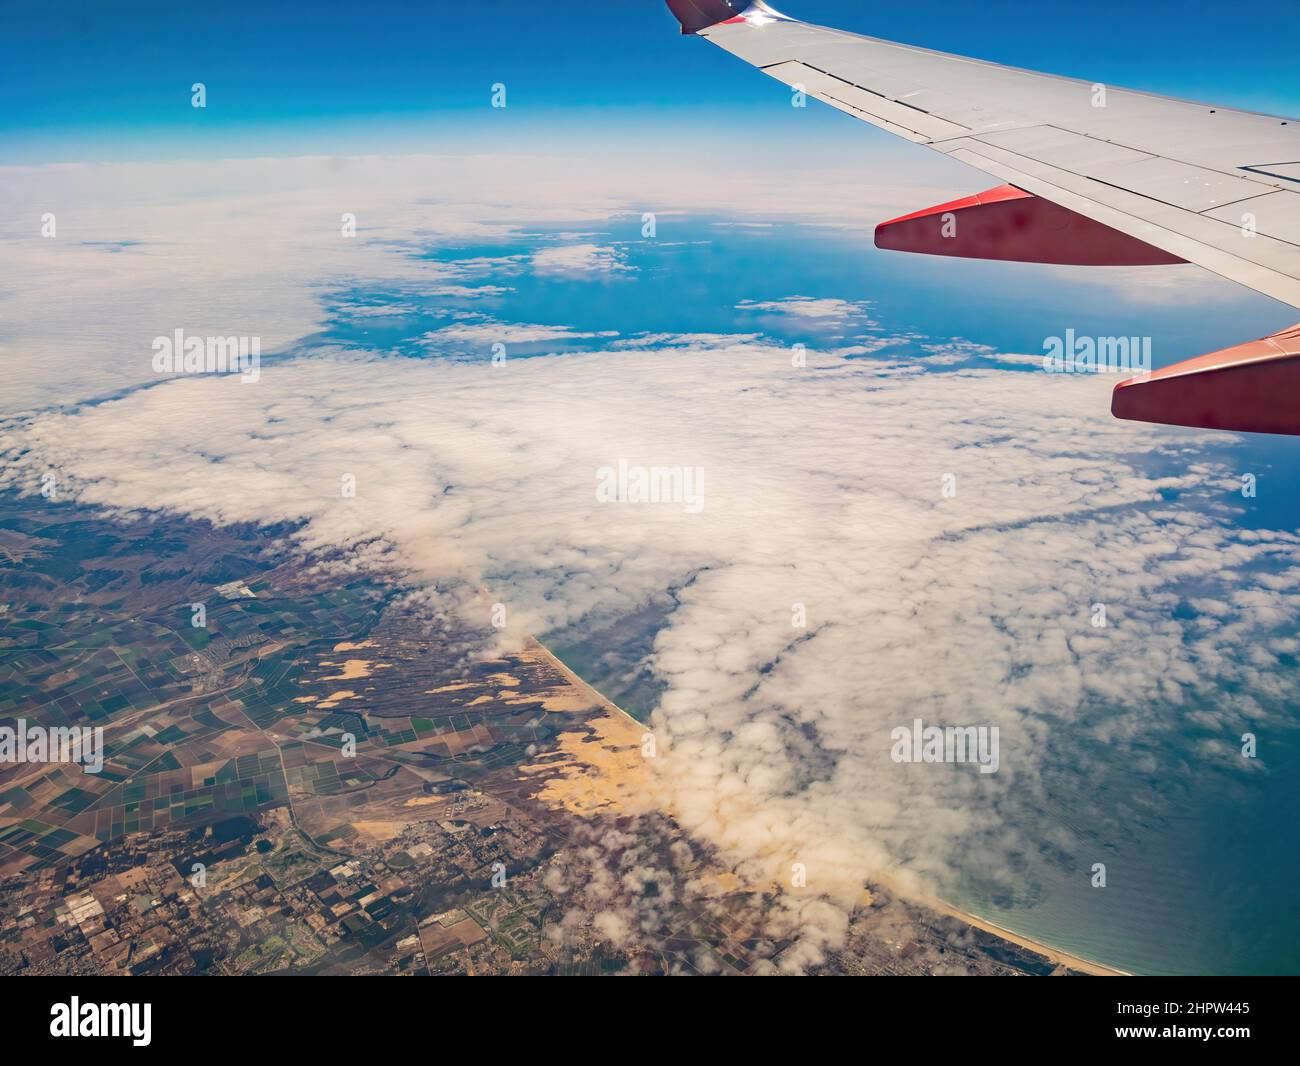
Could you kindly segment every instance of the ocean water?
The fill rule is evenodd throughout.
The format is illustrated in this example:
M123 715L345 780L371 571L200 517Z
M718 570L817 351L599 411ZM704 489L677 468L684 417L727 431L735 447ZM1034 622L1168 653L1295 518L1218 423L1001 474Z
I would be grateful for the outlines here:
M411 253L448 264L477 258L502 264L479 280L507 290L496 296L466 300L401 291L352 290L335 294L336 311L328 328L305 348L353 345L408 358L485 359L473 344L428 345L426 335L460 319L562 325L580 332L761 333L788 343L808 339L808 325L738 306L797 295L870 302L868 313L883 332L930 344L960 338L1009 352L1042 355L1044 338L1063 334L1151 336L1156 367L1291 325L1297 313L1230 285L1198 282L1186 296L1165 280L1147 289L1139 276L1127 292L1097 282L1086 270L920 259L877 252L869 234L790 225L736 227L721 219L695 218L661 223L657 241L641 240L639 218L591 238L615 249L631 269L600 277L538 276L516 265L560 236L546 229L503 243L413 249ZM1290 728L1272 729L1259 738L1259 772L1188 771L1182 756L1193 731L1177 724L1151 742L1142 762L1091 752L1103 772L1080 776L1073 753L1083 741L1062 725L1040 758L1045 795L1015 811L1023 835L1042 844L1033 880L1012 893L961 874L944 890L952 902L1038 940L1135 973L1297 973L1300 965L1300 707ZM637 666L673 607L669 589L660 600L599 630L545 635L551 645L576 671L637 716L646 716L660 694L655 677ZM1232 520L1247 528L1300 529L1300 440L1253 437L1231 446L1233 467L1257 473L1260 492ZM511 356L604 347L609 341L585 340L512 345ZM1097 860L1107 865L1107 888L1092 889L1087 870ZM1081 843L1065 855L1053 845L1063 828Z

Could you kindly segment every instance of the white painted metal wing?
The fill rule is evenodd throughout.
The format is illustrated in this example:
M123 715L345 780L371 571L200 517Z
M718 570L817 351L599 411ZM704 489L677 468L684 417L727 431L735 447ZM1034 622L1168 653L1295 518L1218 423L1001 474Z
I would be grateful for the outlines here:
M1300 307L1300 122L1027 71L800 23L757 3L694 32L775 77L853 116L944 153L1030 192L1286 303ZM694 0L692 7L708 10L708 0Z

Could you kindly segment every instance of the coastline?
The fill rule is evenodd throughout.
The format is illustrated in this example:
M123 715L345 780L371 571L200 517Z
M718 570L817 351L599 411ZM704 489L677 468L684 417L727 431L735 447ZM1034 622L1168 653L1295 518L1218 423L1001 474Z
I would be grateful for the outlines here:
M937 897L905 890L886 878L876 878L877 882L894 893L942 914L954 917L971 926L1044 957L1053 963L1094 976L1133 976L1126 971L1081 957L1019 933L955 906ZM530 637L529 642L544 659L565 677L567 681L595 704L625 724L643 731L648 728L575 673L541 641Z
M953 916L972 926L1045 957L1050 961L1095 976L1123 977L1132 975L1126 971L1089 960L1033 939L935 898L909 895L908 897L937 911Z

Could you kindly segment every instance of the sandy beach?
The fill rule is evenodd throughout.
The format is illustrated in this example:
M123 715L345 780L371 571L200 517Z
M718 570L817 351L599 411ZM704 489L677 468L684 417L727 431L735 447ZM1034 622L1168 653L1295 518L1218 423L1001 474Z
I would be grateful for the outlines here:
M585 738L574 734L578 741L564 748L567 755L585 764L583 774L565 774L560 781L549 780L541 796L584 815L617 804L644 775L639 745L648 728L576 674L543 644L534 640L529 645L586 698L603 709L608 717L587 723L602 737L599 744L584 743ZM1130 976L1126 972L1078 956L1033 939L961 909L937 897L906 891L886 878L876 878L877 883L892 892L1045 957L1050 962L1095 976ZM549 767L532 767L529 772L545 772Z

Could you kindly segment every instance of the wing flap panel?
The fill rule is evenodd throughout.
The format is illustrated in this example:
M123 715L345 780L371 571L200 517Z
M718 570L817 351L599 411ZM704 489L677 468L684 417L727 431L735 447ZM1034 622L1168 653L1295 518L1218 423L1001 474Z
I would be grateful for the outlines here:
M765 73L793 87L800 87L810 95L840 108L858 112L868 121L878 120L877 124L893 126L914 134L914 139L928 143L940 139L966 135L969 129L930 114L917 105L893 100L803 62L790 61L763 68Z
M1155 157L1142 160L1094 168L1086 176L1191 212L1207 211L1260 194L1266 190L1259 182L1245 178L1232 177L1218 172L1169 159Z
M1038 125L1014 130L979 134L978 139L983 143L990 144L1084 176L1096 170L1155 158L1151 154L1051 126Z
M1235 226L1248 228L1252 226L1258 232L1293 245L1300 246L1300 192L1276 191L1207 212L1206 216Z

